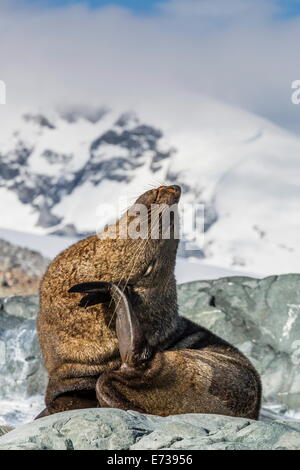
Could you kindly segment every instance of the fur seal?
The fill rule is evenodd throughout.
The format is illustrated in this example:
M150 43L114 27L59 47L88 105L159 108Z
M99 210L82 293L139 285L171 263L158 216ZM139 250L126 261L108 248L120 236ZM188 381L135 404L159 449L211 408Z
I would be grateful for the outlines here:
M49 377L45 400L46 408L38 417L66 410L98 406L130 409L161 416L183 413L212 413L258 419L261 399L261 382L256 370L244 355L234 347L204 328L178 315L175 278L174 273L178 240L175 236L165 239L161 236L155 239L105 238L92 236L77 243L58 255L50 265L42 281L40 291L40 307L37 324L42 353ZM161 187L148 191L138 198L136 202L147 206L149 216L153 204L177 204L180 197L180 187L175 185ZM128 223L127 212L117 223L118 230Z

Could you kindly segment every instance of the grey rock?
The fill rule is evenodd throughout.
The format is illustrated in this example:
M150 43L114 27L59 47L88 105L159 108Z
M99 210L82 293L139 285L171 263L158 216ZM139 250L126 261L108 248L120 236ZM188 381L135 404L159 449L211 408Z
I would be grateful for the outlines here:
M26 248L20 247L0 239L0 297L5 297L13 295L26 294L37 294L41 278L45 271L49 262L49 261L39 253Z
M210 281L202 281L185 284L178 287L178 294L180 313L195 321L236 345L247 355L260 372L263 384L264 405L272 405L272 409L264 408L260 418L268 422L290 410L300 411L300 341L300 275L292 274L272 277L260 280L243 277L233 277ZM35 319L38 309L38 298L34 296L0 299L0 400L34 400L36 395L40 396L35 408L28 414L29 420L43 408L42 397L44 392L47 378L41 360L35 325ZM17 424L24 421L24 417L20 411L3 409L0 402L0 419L4 417L4 424Z
M0 239L0 270L6 272L13 269L17 269L21 270L29 276L40 277L45 271L49 262L49 260L43 257L40 253L31 250L27 248L17 246L5 240Z
M247 449L259 450L270 449L300 449L300 426L298 429L285 422L264 423L241 418L233 418L217 415L194 414L176 415L164 418L135 412L112 409L86 409L61 413L44 418L22 426L0 437L0 450L14 449L49 450L140 450L149 449L154 450L167 449L186 450L232 449L236 450Z
M11 318L15 317L19 319L26 320L35 320L36 318L39 306L39 301L38 296L31 295L33 296L22 296L8 297L0 300L0 307L1 317L6 315Z
M235 345L249 358L262 376L264 401L268 403L277 403L294 410L300 410L300 277L297 273L289 275L273 276L261 280L245 277L232 277L209 281L203 281L190 283L179 286L179 297L180 313L214 332Z
M35 324L35 320L38 309L38 296L28 296L26 297L15 297L0 299L0 399L8 399L12 400L25 398L40 393L44 393L46 381L46 374L42 364Z

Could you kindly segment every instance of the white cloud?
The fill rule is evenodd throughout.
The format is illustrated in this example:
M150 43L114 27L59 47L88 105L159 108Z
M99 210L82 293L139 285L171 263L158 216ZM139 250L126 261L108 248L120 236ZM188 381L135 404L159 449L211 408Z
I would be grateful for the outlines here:
M161 95L176 99L177 91L188 91L207 94L266 116L297 131L300 108L291 103L291 82L300 78L298 45L300 37L300 19L282 20L273 17L276 10L273 0L175 0L161 6L159 15L137 16L122 8L112 7L92 11L81 5L54 10L24 7L18 1L0 2L0 78L7 83L7 100L10 106L24 105L40 105L83 102L98 105L113 105L117 103L127 106L133 106L142 100L150 100L159 107Z

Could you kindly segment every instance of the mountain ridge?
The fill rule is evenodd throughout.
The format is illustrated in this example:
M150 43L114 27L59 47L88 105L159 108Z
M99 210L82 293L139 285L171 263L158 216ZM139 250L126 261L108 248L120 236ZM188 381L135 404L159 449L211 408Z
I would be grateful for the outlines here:
M132 202L139 193L159 184L181 184L183 191L182 204L205 203L205 245L196 247L207 263L265 274L270 271L287 272L300 270L300 254L297 241L297 203L300 193L296 177L299 166L300 139L266 120L245 111L203 97L193 104L186 99L179 102L177 115L175 103L162 107L159 116L151 109L137 107L136 112L117 109L113 111L100 107L92 112L78 108L73 111L24 112L15 122L15 130L0 139L0 207L2 211L1 227L34 233L76 236L95 232L118 215L118 208L113 205L108 215L101 212L101 203L112 204L125 197Z

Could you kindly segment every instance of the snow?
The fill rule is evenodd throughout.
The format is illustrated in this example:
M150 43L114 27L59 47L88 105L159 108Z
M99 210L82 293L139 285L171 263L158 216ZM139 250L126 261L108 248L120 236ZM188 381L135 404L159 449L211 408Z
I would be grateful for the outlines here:
M55 236L53 235L43 235L33 234L29 232L24 232L6 229L0 228L0 238L10 242L16 245L34 250L42 254L44 257L52 259L58 254L69 246L77 241L77 238Z
M0 229L0 239L3 239L20 246L35 250L39 252L46 257L51 259L69 246L77 241L77 239L69 237L64 237L49 235L40 235L3 229ZM240 270L228 269L217 266L208 265L203 262L195 260L189 260L178 257L177 260L175 274L178 283L190 282L198 280L209 279L216 279L220 277L246 275L253 276L255 274Z
M87 181L82 185L73 193L65 197L62 202L56 205L54 213L59 216L65 215L64 222L65 223L75 224L79 232L85 232L88 227L91 232L95 232L100 229L117 216L118 207L114 204L108 203L116 200L116 195L120 190L120 183L113 181L108 183L104 182L100 186L96 186ZM109 211L102 212L108 204L109 205ZM91 213L93 216L93 221L91 218Z
M210 256L211 262L227 266L234 257L240 257L249 270L260 273L265 271L281 273L300 272L300 254L298 245L299 229L299 209L300 187L297 180L300 150L299 139L283 132L275 134L268 132L265 136L265 149L256 141L250 144L252 148L230 171L225 174L216 187L215 196L216 209L219 215L218 223L211 228L206 238L207 243L212 242L212 247Z
M288 313L288 318L286 324L284 325L283 332L282 336L285 337L289 338L290 332L292 328L294 323L297 319L300 311L300 305L296 304L287 304L288 308L289 306Z
M219 279L217 278L232 276L243 276L258 277L254 274L246 271L241 270L229 269L222 267L213 265L209 265L204 262L198 261L193 261L178 257L177 259L175 273L176 279L178 284L200 280Z
M168 109L162 108L159 116L161 125L169 140L177 149L170 166L172 173L178 175L178 182L183 182L193 187L192 191L183 196L182 202L198 199L206 203L213 202L219 219L204 236L205 263L264 275L268 274L296 272L300 272L300 249L298 241L299 237L300 221L298 214L300 187L298 180L300 161L300 139L261 117L207 98L185 95L169 104ZM145 118L154 119L155 109L143 109Z
M148 101L134 104L139 121L133 114L127 126L128 130L139 123L152 125L163 131L163 138L159 141L158 150L176 149L170 158L160 161L161 168L155 172L150 168L151 153L148 149L139 159L141 166L123 171L128 181L119 181L109 178L103 178L98 185L89 180L75 187L71 194L65 194L52 210L53 214L63 218L61 226L72 223L79 232L93 232L100 229L118 214L121 200L128 200L129 206L138 195L151 187L170 182L181 184L189 190L183 194L181 204L200 202L215 209L218 219L205 234L203 249L205 253L205 267L220 266L229 271L254 272L262 276L277 273L299 272L300 268L300 249L298 238L300 224L298 214L300 187L298 183L300 146L300 139L263 118L204 96L182 93L171 100L166 96L159 96L156 103ZM34 150L29 159L29 170L37 174L59 177L63 175L67 177L84 166L90 157L90 144L104 132L113 129L120 133L122 128L114 124L125 110L115 109L108 112L96 123L81 116L74 122L68 121L53 111L42 112L56 128L39 127L33 122L24 122L21 118L15 119L14 128L17 134L10 134L5 126L1 129L0 142L0 153L14 149L19 141L28 143ZM0 227L40 234L49 231L36 225L38 214L31 209L28 204L22 204L12 191L0 187ZM105 144L94 153L102 159L108 160L114 157L126 156L129 150L117 145ZM65 162L50 163L43 155L46 150L71 158ZM112 204L108 214L102 214L103 204Z
M5 188L0 188L0 226L11 228L17 228L24 231L31 230L36 223L38 215L34 211L29 205L24 205L18 198L16 194L9 190Z

